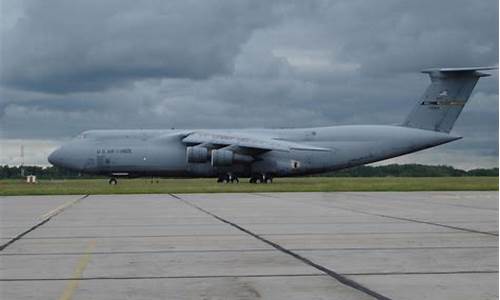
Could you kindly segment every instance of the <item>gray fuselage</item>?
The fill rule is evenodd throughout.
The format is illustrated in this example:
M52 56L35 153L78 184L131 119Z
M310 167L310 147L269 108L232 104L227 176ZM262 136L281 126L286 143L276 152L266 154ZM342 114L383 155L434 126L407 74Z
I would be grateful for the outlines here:
M461 138L446 133L400 126L368 125L354 125L311 128L289 129L194 130L95 130L83 132L76 138L53 152L49 157L49 161L54 165L86 173L114 176L124 175L131 176L194 177L213 177L229 172L243 177L258 173L276 176L294 176L326 172L383 160L443 144ZM276 150L266 151L255 156L255 160L249 163L236 163L229 166L214 167L209 161L202 163L189 163L186 153L188 145L181 139L192 132L202 132L221 135L228 134L235 135L239 134L256 136L279 141L299 142L303 144L329 149L326 151L300 150L280 151Z

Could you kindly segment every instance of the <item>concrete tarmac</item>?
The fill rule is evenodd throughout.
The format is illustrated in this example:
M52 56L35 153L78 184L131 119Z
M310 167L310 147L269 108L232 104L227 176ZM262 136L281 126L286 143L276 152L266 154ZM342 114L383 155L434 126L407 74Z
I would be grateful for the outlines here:
M345 193L183 194L173 195L32 196L0 198L0 299L341 299L498 299L498 192L420 192L398 193L351 192Z

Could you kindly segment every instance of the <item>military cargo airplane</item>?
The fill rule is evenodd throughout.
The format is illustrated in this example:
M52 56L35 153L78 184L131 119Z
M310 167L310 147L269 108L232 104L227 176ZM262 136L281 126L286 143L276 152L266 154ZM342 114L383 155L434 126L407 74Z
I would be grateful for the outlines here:
M138 177L142 176L173 177L215 177L220 182L239 182L238 177L249 177L251 183L271 183L273 177L306 175L333 171L374 162L403 155L450 142L462 137L449 134L479 78L490 75L479 71L496 69L496 67L475 67L469 68L445 68L429 69L422 71L430 76L431 83L408 116L400 125L348 125L310 128L275 129L177 130L92 130L81 133L78 137L57 149L47 158L53 165L82 172L110 176L109 183L116 184L118 176Z

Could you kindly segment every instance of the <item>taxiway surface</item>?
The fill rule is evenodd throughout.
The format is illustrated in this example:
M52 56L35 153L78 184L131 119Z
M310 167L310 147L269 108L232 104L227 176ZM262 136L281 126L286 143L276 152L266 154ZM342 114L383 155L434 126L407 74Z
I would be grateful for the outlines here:
M498 299L498 192L450 192L370 193L353 192L345 193L186 194L164 195L48 196L0 197L0 299L308 299Z

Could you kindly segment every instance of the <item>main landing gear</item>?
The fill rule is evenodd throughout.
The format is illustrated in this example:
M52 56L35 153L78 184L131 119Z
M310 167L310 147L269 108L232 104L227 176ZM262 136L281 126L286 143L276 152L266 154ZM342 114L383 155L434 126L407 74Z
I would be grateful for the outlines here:
M239 183L239 178L236 176L232 174L228 173L228 174L219 175L218 179L217 180L218 183Z
M110 185L116 185L118 183L116 178L112 177L114 178L110 178L108 182Z
M269 184L273 182L273 180L272 175L268 174L253 174L249 181L251 183L257 184L255 183L262 183Z

